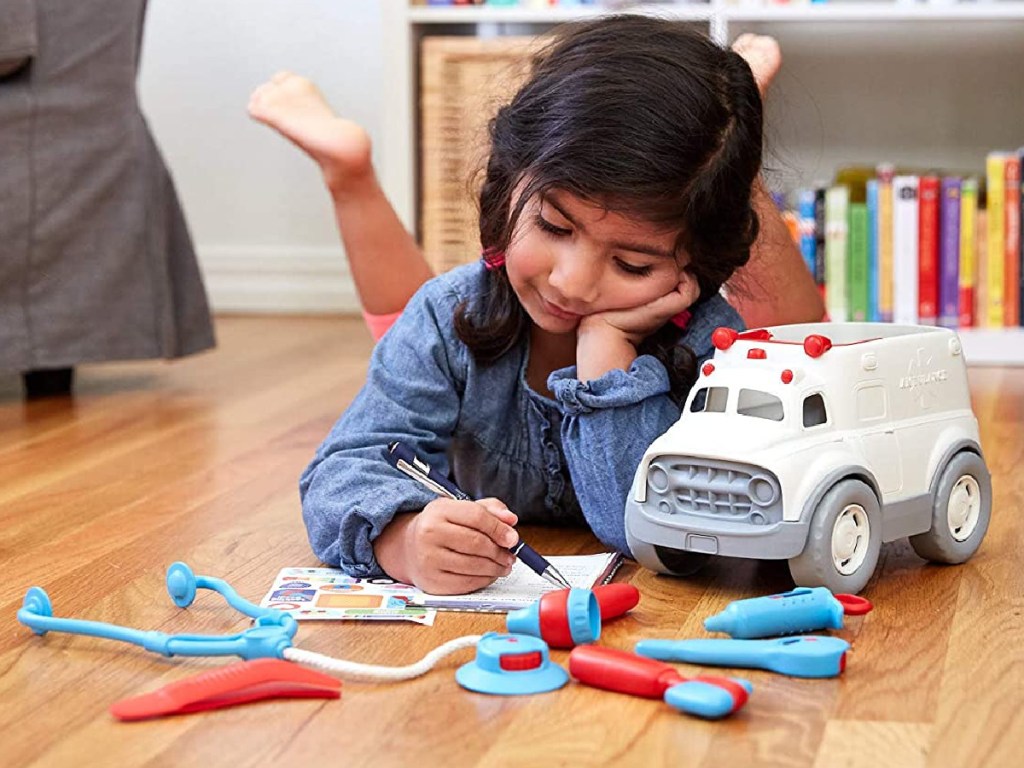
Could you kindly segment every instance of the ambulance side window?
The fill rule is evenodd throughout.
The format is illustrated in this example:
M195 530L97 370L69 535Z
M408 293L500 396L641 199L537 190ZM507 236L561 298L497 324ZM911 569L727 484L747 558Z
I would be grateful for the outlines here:
M704 387L699 390L694 397L690 407L691 412L725 412L728 393L727 387Z
M803 426L806 428L818 426L826 423L828 419L824 399L820 393L815 393L805 398L803 404Z

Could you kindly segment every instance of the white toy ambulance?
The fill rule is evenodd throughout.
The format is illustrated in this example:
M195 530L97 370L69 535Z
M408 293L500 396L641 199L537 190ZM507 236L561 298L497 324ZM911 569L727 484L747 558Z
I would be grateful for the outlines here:
M991 480L980 447L978 426L971 407L961 343L954 331L934 327L863 323L776 326L742 333L723 327L714 332L715 356L703 365L678 422L648 448L638 468L625 510L625 530L632 553L642 565L662 573L690 574L711 556L786 560L797 586L826 586L834 592L857 593L866 585L876 566L881 544L906 536L919 556L938 563L960 563L974 555L987 530L991 509Z

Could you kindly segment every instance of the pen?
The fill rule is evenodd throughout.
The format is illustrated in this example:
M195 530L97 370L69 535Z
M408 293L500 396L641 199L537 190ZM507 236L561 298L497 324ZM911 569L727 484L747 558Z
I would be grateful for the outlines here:
M389 444L385 453L389 463L397 469L430 489L439 495L458 500L473 500L454 484L416 456L409 447L397 440ZM570 584L561 573L542 556L520 538L517 543L507 549L541 577L559 588L571 588Z

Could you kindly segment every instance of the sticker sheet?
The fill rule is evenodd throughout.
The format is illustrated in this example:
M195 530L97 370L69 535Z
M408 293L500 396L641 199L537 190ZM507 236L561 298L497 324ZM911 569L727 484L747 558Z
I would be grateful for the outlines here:
M260 605L289 613L297 620L371 620L408 621L433 626L436 610L429 608L408 606L411 598L418 593L416 587L384 578L363 579L350 576L337 569L289 567L281 570Z

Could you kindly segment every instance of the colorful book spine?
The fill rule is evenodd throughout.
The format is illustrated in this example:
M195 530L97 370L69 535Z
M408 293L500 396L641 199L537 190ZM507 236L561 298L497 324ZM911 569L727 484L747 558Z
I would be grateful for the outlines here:
M976 226L976 250L975 302L974 307L975 326L982 327L987 323L988 301L988 267L987 248L988 236L987 213L987 182L983 180L979 183L978 204Z
M834 322L846 322L849 313L847 283L847 258L849 191L847 187L839 185L830 187L826 190L825 203L825 221L826 255L825 304L830 320Z
M919 177L911 175L893 177L893 321L900 324L918 324L918 266L919 262L918 243L919 211L918 197Z
M920 177L919 183L918 276L918 322L922 324L935 325L938 314L938 290L939 282L938 259L939 224L939 204L940 182L938 176L929 175Z
M1018 231L1019 233L1019 251L1021 262L1021 266L1019 270L1019 280L1018 303L1021 308L1020 315L1020 326L1024 327L1024 146L1017 151L1018 159L1022 166L1021 181L1019 188L1020 194L1019 203Z
M959 320L960 215L961 211L961 179L957 177L944 177L941 181L939 225L940 229L939 244L939 325L949 328L955 328Z
M819 287L823 300L825 297L826 261L825 212L825 205L826 187L818 186L814 189L815 199L814 217L815 221L815 280Z
M868 215L866 202L848 202L847 272L848 278L848 315L850 320L858 322L867 321L869 300L869 271L867 242L868 238Z
M1020 325L1020 294L1021 250L1020 246L1021 168L1019 155L1015 153L1007 155L1005 165L1005 234L1005 245L1004 268L1005 276L1004 325L1016 327Z
M884 322L892 322L894 301L893 286L894 263L893 258L893 166L884 163L877 168L878 188L878 271L879 275L878 296L879 319Z
M961 191L959 250L959 327L968 328L975 326L975 281L977 269L977 227L978 205L978 180L972 176L962 179Z
M800 189L797 194L797 209L799 233L799 244L802 256L809 271L812 276L816 276L816 250L815 227L815 193L813 189Z
M866 182L867 228L868 299L867 318L871 323L880 321L879 300L879 271L878 248L878 179L871 179Z
M986 257L987 291L986 310L983 315L983 325L987 327L1000 327L1004 326L1005 312L1004 302L1005 296L1005 174L1006 154L993 151L986 156L987 210L987 240Z

